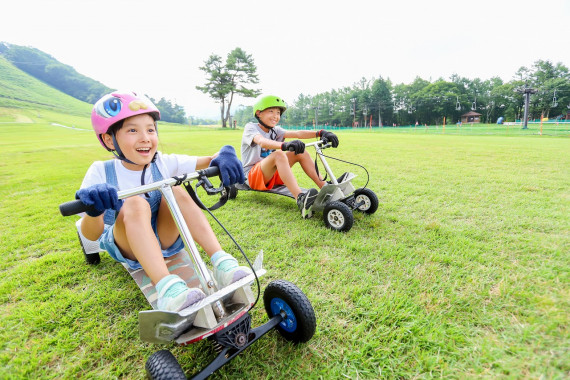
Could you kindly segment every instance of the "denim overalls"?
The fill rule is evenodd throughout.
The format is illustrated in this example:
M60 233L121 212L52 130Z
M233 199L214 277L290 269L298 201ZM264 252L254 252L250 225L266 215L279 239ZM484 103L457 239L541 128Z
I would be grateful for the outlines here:
M104 221L105 225L103 233L99 239L100 248L107 251L115 260L123 263L127 263L131 269L138 269L142 268L138 262L123 257L114 241L113 228L118 211L110 210L106 210L104 214ZM151 209L151 224L156 237L158 238L156 223L158 212L162 197L160 191L156 190L149 193L149 197L144 198L149 202ZM104 163L106 178L106 182L111 185L118 187L118 182L114 164L115 160L109 160ZM175 254L185 247L182 238L178 237L174 244L166 249L162 250L163 257L168 257ZM163 178L155 162L151 162L151 173L154 182L164 179Z

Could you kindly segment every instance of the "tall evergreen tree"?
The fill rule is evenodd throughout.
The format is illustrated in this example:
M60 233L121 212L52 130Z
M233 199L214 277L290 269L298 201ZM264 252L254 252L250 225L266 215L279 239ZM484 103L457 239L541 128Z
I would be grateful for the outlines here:
M203 71L207 74L207 79L204 86L196 86L196 88L217 101L220 105L220 110L222 125L225 128L230 117L231 106L234 99L234 95L238 94L244 97L255 97L260 94L260 90L244 87L248 84L257 84L259 80L256 72L257 68L252 57L239 47L229 52L225 64L220 56L212 54L199 69Z

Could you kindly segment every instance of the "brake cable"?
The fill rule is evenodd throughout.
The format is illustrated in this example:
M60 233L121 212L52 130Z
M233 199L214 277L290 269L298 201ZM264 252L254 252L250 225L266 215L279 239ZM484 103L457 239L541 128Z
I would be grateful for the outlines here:
M329 156L325 155L321 152L322 153L317 153L315 154L320 154L321 156L335 160L352 165L360 167L366 172L367 178L365 185L361 188L366 188L369 182L369 173L365 167L361 165L348 161ZM317 170L317 174L319 173L317 163L317 156L315 156L315 166ZM325 179L326 181L326 175L325 177L324 181Z
M236 246L243 256L254 274L257 286L257 294L256 299L252 306L248 310L248 311L254 308L258 301L260 296L261 289L259 279L255 270L249 259L241 247L234 238L231 234L219 220L213 214L210 209L214 210L224 204L225 204L229 195L225 196L225 200L221 205L221 199L216 205L209 208L205 206L189 183L187 186L186 182L184 185L190 194L192 198L199 207L207 211L210 215L226 233ZM196 185L196 191L201 184L202 186L202 181L198 181ZM226 191L228 193L230 192Z

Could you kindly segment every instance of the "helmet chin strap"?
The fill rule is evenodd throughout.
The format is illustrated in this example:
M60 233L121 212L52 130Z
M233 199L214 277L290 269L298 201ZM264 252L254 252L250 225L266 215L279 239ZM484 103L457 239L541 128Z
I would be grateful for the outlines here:
M148 166L148 164L146 164L143 168L141 176L141 186L145 185L144 184L145 172ZM156 151L151 161L151 163L153 163L155 162L157 157L157 154ZM149 193L145 193L145 197L147 198L151 198L150 197Z
M276 138L276 133L273 128L274 127L269 126L262 121L261 120L257 115L255 116L259 123L260 124L264 127L268 129L269 129L270 138L272 139Z
M264 127L270 130L274 127L272 127L266 124L256 115L257 116L255 116L259 123L260 124Z
M111 150L114 156L120 160L124 161L128 163L136 165L137 164L127 158L126 157L121 150L113 132L111 135L112 137L114 146L116 150ZM145 164L142 171L141 176L141 186L145 184L144 182L145 174L148 164ZM155 162L157 158L157 152L155 152L151 161L151 163ZM151 196L147 193L144 194L148 198Z
M114 156L120 160L124 161L131 164L136 164L130 160L123 154L113 132L111 135L115 149L116 150L111 150Z

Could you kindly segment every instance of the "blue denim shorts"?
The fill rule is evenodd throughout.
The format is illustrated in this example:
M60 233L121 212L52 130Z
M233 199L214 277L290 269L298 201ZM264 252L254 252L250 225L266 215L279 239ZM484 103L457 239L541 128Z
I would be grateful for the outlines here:
M113 259L121 263L125 263L133 270L142 268L139 262L124 257L115 243L113 233L114 229L114 225L105 225L103 233L99 239L99 244L100 248L108 252ZM164 258L169 257L177 253L184 248L184 244L180 236L170 247L161 250ZM156 223L152 223L153 230L161 248L162 248L157 232Z

